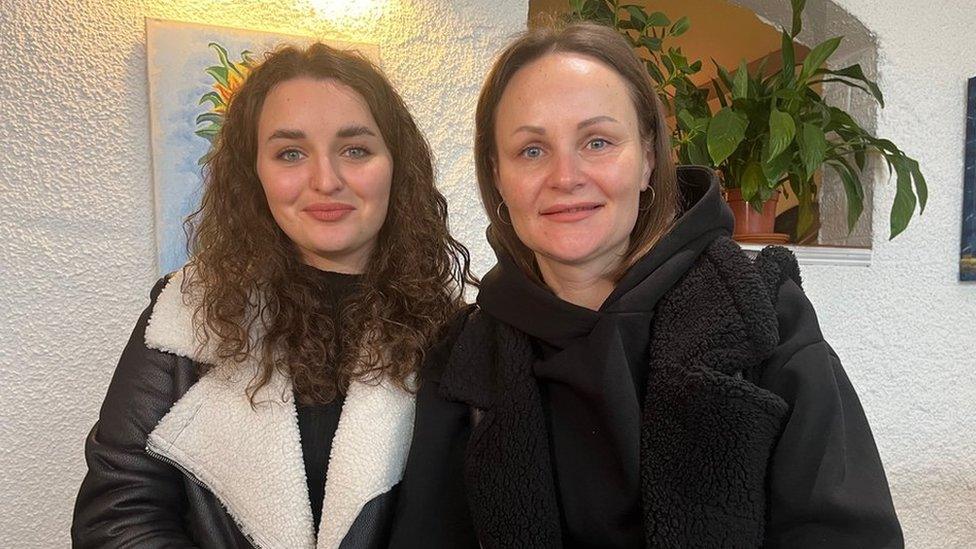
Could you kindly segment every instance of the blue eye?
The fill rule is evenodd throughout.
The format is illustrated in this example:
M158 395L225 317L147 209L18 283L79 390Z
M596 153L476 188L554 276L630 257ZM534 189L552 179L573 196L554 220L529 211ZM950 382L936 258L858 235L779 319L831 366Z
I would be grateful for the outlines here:
M278 158L287 162L296 162L302 159L303 153L295 149L287 149L278 154Z
M537 146L530 146L523 149L521 153L524 157L533 159L540 157L542 153L542 149Z
M353 159L361 159L369 156L370 152L366 148L362 147L350 147L343 152L344 155L349 157Z
M610 144L607 140L600 138L596 138L598 139L594 139L587 143L587 148L594 150L601 150L605 148Z

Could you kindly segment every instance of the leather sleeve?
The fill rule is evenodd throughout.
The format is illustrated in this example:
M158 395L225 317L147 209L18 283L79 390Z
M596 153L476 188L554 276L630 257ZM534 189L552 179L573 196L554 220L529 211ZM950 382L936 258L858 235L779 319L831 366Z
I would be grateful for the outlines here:
M823 338L812 306L798 286L790 280L780 287L777 309L781 342L766 365L760 384L783 398L791 406L787 422L771 458L769 510L764 547L796 549L830 547L836 549L902 548L904 544L882 463L862 406L837 356Z
M135 547L144 548L167 547L194 547L183 528L182 516L186 506L183 475L176 468L147 454L145 449L147 436L178 397L181 390L174 381L174 373L184 359L148 348L145 343L145 331L154 303L165 283L165 279L158 282L152 292L150 305L141 316L122 354L100 411L99 417L85 442L85 455L88 468L76 501L71 532L73 546L78 548Z

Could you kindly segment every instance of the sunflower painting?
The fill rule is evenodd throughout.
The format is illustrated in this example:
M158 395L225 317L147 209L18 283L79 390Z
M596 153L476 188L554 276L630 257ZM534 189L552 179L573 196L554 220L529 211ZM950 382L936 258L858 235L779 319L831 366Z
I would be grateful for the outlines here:
M186 260L186 242L182 221L198 207L202 187L202 168L222 125L227 107L234 93L265 54L283 44L307 45L313 38L154 19L147 19L147 65L149 92L153 187L155 207L155 233L158 273L164 274L180 267ZM330 45L362 51L375 61L379 62L378 46L329 40Z

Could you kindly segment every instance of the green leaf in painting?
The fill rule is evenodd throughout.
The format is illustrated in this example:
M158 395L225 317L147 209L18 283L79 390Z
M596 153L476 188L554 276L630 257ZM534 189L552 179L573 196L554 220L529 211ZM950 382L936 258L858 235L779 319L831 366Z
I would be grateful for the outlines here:
M799 134L797 136L800 158L804 166L805 173L809 176L823 163L828 146L824 133L818 126L807 123L802 123Z
M683 16L670 28L669 34L673 37L677 37L682 35L688 30L690 26L690 22L687 16Z
M709 155L716 166L729 157L736 149L743 140L748 125L748 121L745 116L734 111L728 106L718 111L709 124L707 131L707 146Z
M803 62L801 70L800 80L804 81L814 74L815 71L820 68L839 46L842 37L834 37L819 44L810 51Z
M764 159L767 162L780 155L790 144L793 140L796 132L795 124L792 117L788 114L778 110L774 107L770 112L769 123L769 147Z
M224 119L223 115L216 113L210 112L206 112L208 113L203 113L197 116L195 120L195 124L200 124L206 122L211 122L217 124L222 124Z
M216 81L225 87L229 85L228 78L228 71L225 67L217 66L210 66L205 71L206 73L211 75Z
M224 104L223 100L218 93L212 91L203 95L198 103L198 104L202 104L209 101L214 107L223 106Z

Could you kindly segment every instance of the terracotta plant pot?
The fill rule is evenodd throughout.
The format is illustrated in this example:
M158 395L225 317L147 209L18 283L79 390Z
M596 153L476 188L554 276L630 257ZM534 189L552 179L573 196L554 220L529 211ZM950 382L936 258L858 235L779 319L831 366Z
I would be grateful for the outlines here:
M740 188L726 189L726 200L732 210L735 220L735 225L733 238L740 241L757 242L784 243L789 236L774 232L777 202L779 193L775 193L771 198L764 203L761 213L752 208L749 203L742 199Z

